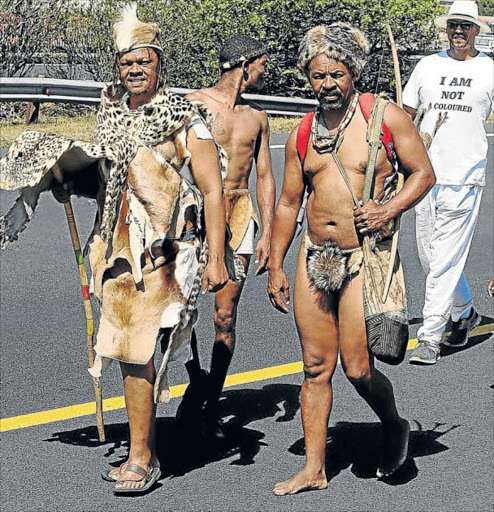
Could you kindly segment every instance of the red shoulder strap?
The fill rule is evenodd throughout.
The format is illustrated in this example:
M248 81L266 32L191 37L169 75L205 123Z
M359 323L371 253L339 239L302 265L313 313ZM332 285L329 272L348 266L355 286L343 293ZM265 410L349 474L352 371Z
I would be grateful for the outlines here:
M381 140L386 150L388 158L392 163L395 159L394 152L393 139L391 134L385 122L383 120L382 127L382 131ZM359 104L363 115L366 121L368 121L371 112L375 97L373 93L365 93L359 95Z
M314 111L309 111L303 118L299 126L297 134L297 138L296 142L298 155L302 165L302 167L306 156L307 148L309 141L313 118L314 116Z
M297 151L302 165L302 167L306 156L314 114L313 110L304 116L298 128L296 146L297 144ZM395 158L394 153L393 138L387 126L383 121L382 128L382 134L381 139L386 150L388 158L392 163ZM363 115L366 121L369 119L375 97L373 93L365 93L359 95L359 104Z

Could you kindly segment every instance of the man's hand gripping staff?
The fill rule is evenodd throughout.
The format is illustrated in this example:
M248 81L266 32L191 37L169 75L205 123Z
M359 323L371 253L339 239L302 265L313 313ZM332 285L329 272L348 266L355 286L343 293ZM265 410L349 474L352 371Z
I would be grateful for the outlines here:
M370 198L367 204L359 208L355 207L353 212L355 224L360 234L364 235L374 231L378 231L386 227L392 218L389 211L385 205L380 205Z

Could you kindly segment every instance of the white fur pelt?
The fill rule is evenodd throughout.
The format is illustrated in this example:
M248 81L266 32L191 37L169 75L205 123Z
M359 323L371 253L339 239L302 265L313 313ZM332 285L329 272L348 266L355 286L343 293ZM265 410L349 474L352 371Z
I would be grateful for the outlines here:
M335 243L329 241L322 247L308 247L307 252L307 271L310 282L316 289L327 294L339 290L348 275L347 268L347 257Z

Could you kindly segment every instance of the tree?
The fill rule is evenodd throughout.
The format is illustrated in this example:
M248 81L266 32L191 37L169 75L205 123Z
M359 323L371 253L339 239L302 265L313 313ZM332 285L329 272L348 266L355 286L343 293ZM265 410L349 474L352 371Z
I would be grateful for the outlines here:
M440 9L438 0L262 0L137 0L141 19L157 21L162 27L162 39L167 62L167 81L171 86L196 88L210 86L219 78L218 52L225 39L238 33L250 35L266 42L270 56L268 76L264 93L291 96L311 96L307 82L297 69L297 53L300 40L311 26L339 21L351 23L365 32L370 42L370 56L359 85L362 90L393 90L394 82L390 50L385 27L388 22L392 27L399 50L402 70L406 74L410 66L410 55L436 46L437 31L432 21ZM114 54L112 38L112 25L119 8L125 3L121 0L100 0L96 2L72 5L58 16L58 27L52 26L58 35L56 44L46 55L50 70L59 77L63 70L82 69L98 80L110 80L114 71Z
M0 56L0 76L12 76L19 75L23 76L29 73L35 62L45 50L45 45L60 15L60 6L58 2L49 3L42 0L0 0Z
M482 16L494 16L494 0L479 0L478 2L479 10L479 14Z
M59 16L57 25L58 31L64 35L57 40L57 44L51 46L45 55L45 62L50 75L61 78L80 79L88 76L98 81L110 81L115 71L115 61L114 46L112 37L113 23L122 5L129 2L105 1L75 4L71 9L65 11Z
M225 39L237 33L244 33L263 40L267 43L270 56L270 70L264 93L297 96L311 94L307 82L297 69L296 61L299 42L306 31L312 26L339 21L345 21L358 27L367 34L371 47L369 61L359 85L362 90L394 90L394 82L391 55L385 27L386 23L390 23L400 50L400 63L405 76L411 66L410 55L424 52L427 48L436 47L437 31L432 19L440 12L439 2L435 0L265 0L261 3L256 0L204 0L200 2L155 0L152 4L144 1L141 12L149 19L159 19L163 27L165 52L168 57L167 75L170 84L185 87L199 87L210 86L219 76L217 61L219 49Z

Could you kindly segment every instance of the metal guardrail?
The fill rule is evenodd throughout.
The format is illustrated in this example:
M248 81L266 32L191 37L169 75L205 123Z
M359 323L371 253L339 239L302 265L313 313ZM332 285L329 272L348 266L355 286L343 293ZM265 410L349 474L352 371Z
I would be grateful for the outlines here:
M0 78L0 101L13 102L43 102L84 104L95 105L100 102L100 96L104 83L100 82L46 78L12 78ZM243 96L246 100L254 102L269 114L292 116L304 115L318 103L314 100L297 98L259 95L255 94L244 94ZM181 95L186 95L195 89L176 88L170 88L174 92Z

